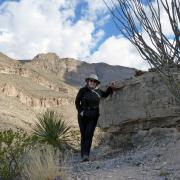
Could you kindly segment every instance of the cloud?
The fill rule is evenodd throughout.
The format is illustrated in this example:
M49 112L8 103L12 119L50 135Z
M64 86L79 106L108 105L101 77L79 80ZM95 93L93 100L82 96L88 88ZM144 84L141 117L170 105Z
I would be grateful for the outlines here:
M100 32L98 31L94 32L95 28L93 21L88 21L85 19L78 19L74 24L75 14L75 9L79 1L67 0L53 0L49 1L39 0L22 0L19 2L7 2L0 6L0 19L1 25L0 32L0 50L14 58L18 58L22 59L31 58L37 54L42 52L46 52L51 51L55 52L62 57L66 57L83 58L86 56L88 56L95 43L97 36L100 38ZM103 35L102 31L101 33L102 37Z
M168 4L171 16L173 14L172 11L173 7L172 6L172 0L166 0L166 1L159 2L160 16L161 25L162 31L167 37L170 36L172 36L173 32L167 12L163 6L162 2L166 5L166 3ZM153 17L152 12L149 7L150 6L144 5L143 7L145 11L148 18L148 19L152 20ZM157 1L153 1L152 4L152 5L156 11L157 12L158 12L158 5ZM157 14L157 16L159 16L158 13ZM156 25L156 29L158 29L157 27Z
M87 4L88 5L87 7L84 11L84 18L86 18L87 19L95 22L97 27L102 27L104 25L110 20L111 16L107 7L103 0L84 0ZM111 3L108 5L111 7L113 7L113 4ZM115 1L114 4L117 4L118 2L119 1Z
M85 1L88 5L86 11L85 11L87 15L85 16L90 19L97 20L98 16L101 16L107 13L107 8L104 3L103 0L102 1L98 0L92 0L94 1L90 0L85 0Z
M115 36L113 36L109 38L99 47L98 51L97 49L90 58L91 63L92 62L103 62L108 63L112 65L118 65L140 69L147 70L149 67L148 63L141 58L139 54L135 48L128 40L121 36L117 37Z

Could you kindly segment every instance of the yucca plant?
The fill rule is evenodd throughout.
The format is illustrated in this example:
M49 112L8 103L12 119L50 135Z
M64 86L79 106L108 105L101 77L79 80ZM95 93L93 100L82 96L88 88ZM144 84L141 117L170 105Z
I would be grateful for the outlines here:
M62 118L62 115L59 115L58 113L53 110L46 110L44 113L37 116L38 121L36 123L33 129L33 134L37 137L38 141L52 145L62 150L66 147L68 146L69 137L70 127L71 126L68 126Z

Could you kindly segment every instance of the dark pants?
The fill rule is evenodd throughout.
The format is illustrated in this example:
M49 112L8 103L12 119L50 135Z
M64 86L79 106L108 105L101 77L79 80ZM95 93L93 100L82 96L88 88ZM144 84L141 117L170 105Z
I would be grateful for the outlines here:
M88 155L89 157L92 141L93 137L95 128L96 128L97 123L98 119L98 117L93 119L88 119L84 118L79 115L78 116L78 121L80 129L81 135L81 157L83 157L83 155Z

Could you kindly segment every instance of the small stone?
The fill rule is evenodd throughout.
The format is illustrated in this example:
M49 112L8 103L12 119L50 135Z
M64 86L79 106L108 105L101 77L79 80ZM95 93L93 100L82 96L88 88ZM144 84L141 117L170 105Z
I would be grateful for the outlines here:
M132 178L134 177L131 176L127 177L127 179L134 179Z
M98 167L97 165L96 169L100 169L99 165Z

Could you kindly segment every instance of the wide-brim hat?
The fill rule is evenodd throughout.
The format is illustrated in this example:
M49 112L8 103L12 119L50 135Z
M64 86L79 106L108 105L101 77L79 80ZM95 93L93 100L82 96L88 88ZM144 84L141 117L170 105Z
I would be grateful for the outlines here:
M96 74L92 74L86 78L85 79L86 82L91 79L95 80L97 83L98 84L100 84L100 82L97 75Z

